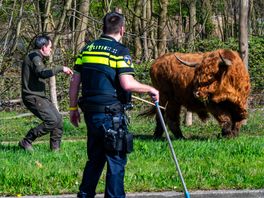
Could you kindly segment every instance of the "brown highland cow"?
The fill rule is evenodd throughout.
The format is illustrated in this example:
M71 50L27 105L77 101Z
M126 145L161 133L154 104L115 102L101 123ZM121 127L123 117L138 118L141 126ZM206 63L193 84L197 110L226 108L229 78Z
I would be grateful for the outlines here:
M210 112L219 123L222 129L222 136L234 137L238 135L243 120L247 118L247 100L250 93L250 80L248 72L238 53L230 50L220 49L215 51L203 53L170 53L162 56L155 60L151 67L150 74L153 86L160 91L160 100L159 105L166 106L165 115L165 121L176 138L184 138L180 128L180 116L181 106L186 107L188 111L196 113L203 122L209 117ZM156 117L157 124L154 135L156 137L161 137L163 133L162 127L157 115ZM154 112L152 108L152 113Z

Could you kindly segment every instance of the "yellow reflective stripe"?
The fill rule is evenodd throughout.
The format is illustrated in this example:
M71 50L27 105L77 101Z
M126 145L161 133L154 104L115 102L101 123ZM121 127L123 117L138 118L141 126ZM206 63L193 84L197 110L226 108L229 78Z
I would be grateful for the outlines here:
M124 60L124 57L122 56L117 56L111 55L109 56L117 61L120 60Z
M88 56L83 56L82 61L82 63L86 63L99 64L103 64L108 66L110 62L110 67L115 68L116 68L116 61L110 60L108 60L110 59L106 57Z
M117 66L116 61L110 60L110 67L115 68L116 68L116 64Z
M82 64L82 59L78 57L75 62L75 64L79 65Z
M91 51L93 52L89 51L84 51L83 54L88 55L97 55L108 56L111 54L108 52L101 52Z
M77 59L76 62L76 64L89 63L96 64L100 64L109 65L110 63L110 67L115 68L134 68L133 64L129 65L124 61L124 57L122 56L118 56L112 55L111 56L109 52L104 52L88 51L84 51L82 54L81 60Z
M117 61L117 68L134 68L133 64L129 65L123 60L121 61Z
M88 51L84 51L83 54L86 55L92 55L107 56L111 58L111 59L118 60L123 60L123 56L118 56L112 55L111 56L109 52L98 52L92 51L94 52Z

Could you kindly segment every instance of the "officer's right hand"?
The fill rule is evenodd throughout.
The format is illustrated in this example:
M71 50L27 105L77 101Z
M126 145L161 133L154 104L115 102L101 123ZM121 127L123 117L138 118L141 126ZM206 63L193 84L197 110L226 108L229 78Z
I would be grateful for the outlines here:
M75 110L71 110L70 113L70 121L75 127L79 127L78 126L81 120L80 114L78 110L79 109Z
M158 102L159 100L159 91L154 88L150 88L152 89L148 92L154 102Z

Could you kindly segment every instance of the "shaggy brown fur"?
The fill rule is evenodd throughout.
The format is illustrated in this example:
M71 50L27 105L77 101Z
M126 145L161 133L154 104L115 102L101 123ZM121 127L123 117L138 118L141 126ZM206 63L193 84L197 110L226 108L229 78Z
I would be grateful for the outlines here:
M152 64L150 72L151 79L154 87L160 91L160 105L166 105L165 115L166 121L170 129L177 139L183 137L180 127L180 116L181 106L186 107L188 111L195 112L203 121L207 119L210 112L216 119L222 128L222 135L232 137L238 135L242 122L247 116L247 101L250 91L250 80L249 75L238 53L230 50L220 49L212 52L187 54L181 53L174 53L166 54L160 57ZM158 118L156 118L157 124L154 135L158 137L162 136L163 130ZM188 67L178 60L176 56L185 61L198 63L196 67Z

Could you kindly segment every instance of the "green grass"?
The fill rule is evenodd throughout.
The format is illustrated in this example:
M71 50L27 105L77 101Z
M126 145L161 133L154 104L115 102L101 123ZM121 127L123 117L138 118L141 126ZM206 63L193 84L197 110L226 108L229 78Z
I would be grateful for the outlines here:
M6 119L4 118L11 118L19 115L20 114L11 112L13 113L0 112L0 141L16 141L21 139L27 132L30 128L37 126L40 122L40 120L34 116L29 116L20 118ZM83 118L79 128L75 128L70 122L68 118L68 116L64 116L64 138L67 139L85 138L86 136L86 127L83 121L84 121ZM45 136L40 139L43 140L48 139L48 136Z
M255 111L250 114L247 125L243 126L239 137L234 139L222 139L217 137L221 130L215 121L211 120L203 124L194 117L194 124L190 127L182 127L184 134L188 140L175 140L172 136L172 141L181 169L184 178L189 191L203 189L259 189L264 187L264 120L263 111ZM0 145L0 195L30 195L76 193L80 183L84 166L87 159L86 150L86 129L83 122L79 129L74 128L65 116L64 123L65 133L63 137L62 150L58 153L53 153L49 151L48 135L35 143L34 144L34 152L30 153L19 150L17 146L17 141L22 138L29 129L37 124L38 120L33 117L28 117L8 120L0 119ZM127 192L153 191L158 191L173 190L182 191L183 189L173 160L166 139L158 140L153 140L152 135L154 127L154 119L150 118L146 119L135 117L136 113L132 112L132 124L129 129L135 134L134 151L129 155L125 179L125 187ZM104 186L105 170L99 182L97 192L103 192ZM0 113L0 116L10 116L10 113ZM76 141L66 141L73 138ZM5 141L12 141L10 144Z

